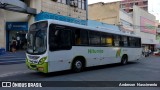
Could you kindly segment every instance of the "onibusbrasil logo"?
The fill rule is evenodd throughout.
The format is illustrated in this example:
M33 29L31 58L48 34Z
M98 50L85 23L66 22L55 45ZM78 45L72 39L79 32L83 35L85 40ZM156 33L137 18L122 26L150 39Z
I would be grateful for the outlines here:
M37 83L23 82L2 82L2 87L42 87L42 84L41 83Z

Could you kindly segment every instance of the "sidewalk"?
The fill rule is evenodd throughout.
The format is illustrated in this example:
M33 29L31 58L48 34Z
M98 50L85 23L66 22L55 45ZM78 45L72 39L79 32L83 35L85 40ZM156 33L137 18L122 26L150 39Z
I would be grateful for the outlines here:
M22 63L26 62L25 61L25 56L26 58L25 53L25 51L18 51L14 53L12 52L7 52L5 53L6 54L0 55L0 65L9 64Z

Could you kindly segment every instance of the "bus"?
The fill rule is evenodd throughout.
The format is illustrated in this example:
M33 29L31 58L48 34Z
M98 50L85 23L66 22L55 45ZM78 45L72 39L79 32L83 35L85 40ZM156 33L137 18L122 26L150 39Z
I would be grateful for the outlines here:
M97 28L81 25L66 22L47 19L49 20L45 20L36 22L30 26L27 36L27 41L26 60L26 64L29 69L44 73L48 73L53 72L65 70L74 70L75 72L79 72L83 70L84 68L94 66L110 64L115 63L127 64L128 61L131 61L140 59L141 57L142 50L141 45L141 38L134 35L131 35L120 32L116 32L113 30Z

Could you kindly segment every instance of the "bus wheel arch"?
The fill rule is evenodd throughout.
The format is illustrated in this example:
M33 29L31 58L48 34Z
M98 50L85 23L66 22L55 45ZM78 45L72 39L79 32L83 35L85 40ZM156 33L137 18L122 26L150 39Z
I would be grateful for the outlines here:
M82 56L78 56L74 58L71 65L71 69L75 72L80 72L85 68L86 64L86 59Z
M126 54L124 54L121 59L121 63L122 65L126 65L128 62L128 55Z

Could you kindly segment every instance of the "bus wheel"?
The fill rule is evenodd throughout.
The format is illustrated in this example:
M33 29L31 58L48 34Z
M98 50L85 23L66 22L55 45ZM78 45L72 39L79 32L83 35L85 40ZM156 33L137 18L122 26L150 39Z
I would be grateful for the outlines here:
M76 59L73 63L72 65L72 69L73 71L79 73L77 72L81 72L84 66L83 64L85 64L81 61L83 60Z
M121 58L121 63L122 65L126 65L128 63L128 59L127 55L123 55L122 60Z

